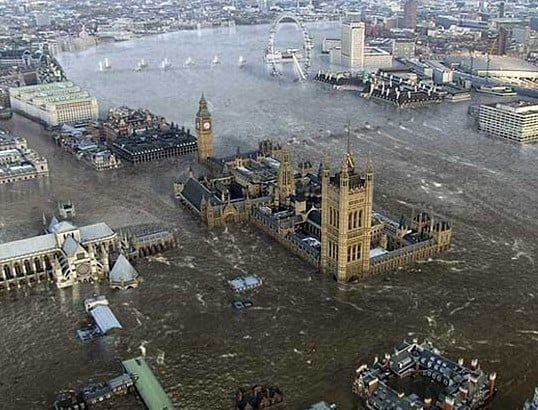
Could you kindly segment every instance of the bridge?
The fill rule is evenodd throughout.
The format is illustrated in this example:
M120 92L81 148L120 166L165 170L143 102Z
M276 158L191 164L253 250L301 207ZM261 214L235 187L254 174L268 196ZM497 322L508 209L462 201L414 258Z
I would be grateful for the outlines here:
M281 76L279 64L289 63L293 64L297 75L301 79L306 79L310 67L311 53L313 46L312 39L303 21L295 14L286 12L278 16L273 22L270 29L270 33L267 46L265 51L264 60L269 67L273 76ZM285 50L279 50L275 48L275 37L278 32L281 24L285 22L291 22L295 24L297 28L301 33L303 43L301 48L289 48Z

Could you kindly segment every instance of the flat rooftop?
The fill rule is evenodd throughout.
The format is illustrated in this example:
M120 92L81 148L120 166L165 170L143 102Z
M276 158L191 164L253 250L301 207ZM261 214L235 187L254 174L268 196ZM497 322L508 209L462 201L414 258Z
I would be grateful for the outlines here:
M490 57L489 70L522 71L533 71L538 72L538 68L534 65L521 59L507 56L495 56L491 55ZM488 65L488 58L484 55L478 55L473 58L473 63L472 65L474 70L486 70ZM444 60L449 63L460 63L468 67L471 67L471 58L466 54L459 56L449 56Z
M390 53L382 49L377 47L367 46L368 47L364 47L364 54L365 56L370 55L368 56L379 55L390 55Z
M532 115L538 114L538 102L522 101L511 101L513 102L494 103L490 104L486 104L487 106L496 108L500 110L512 112L519 114Z
M91 100L95 98L87 91L70 81L65 81L63 82L59 82L27 86L10 88L10 95L15 98L25 101L30 101L38 105L43 105L47 103L60 103L81 102Z
M113 146L132 155L140 155L153 152L163 151L177 147L181 147L187 145L196 145L196 137L187 131L180 130L162 132L152 131L146 134L127 137L119 137L114 141Z
M148 409L163 410L173 410L174 406L152 371L142 356L135 358L123 361L122 364L126 372L131 376L134 381L135 386L137 390Z

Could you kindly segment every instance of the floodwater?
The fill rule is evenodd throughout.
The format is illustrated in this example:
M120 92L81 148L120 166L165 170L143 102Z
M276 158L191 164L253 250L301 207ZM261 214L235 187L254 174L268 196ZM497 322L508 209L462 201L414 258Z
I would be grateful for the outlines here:
M141 344L146 348L147 359L178 409L230 409L235 387L256 383L279 385L285 393L288 409L304 409L322 399L337 403L340 409L362 408L350 390L356 366L388 351L403 339L428 339L450 358L478 359L486 371L497 371L499 392L492 409L519 409L538 383L538 293L536 261L538 237L537 146L516 145L478 133L467 115L468 103L445 103L418 110L398 110L361 99L355 93L342 93L312 82L294 82L292 70L279 80L269 77L262 61L268 26L174 33L67 54L59 58L69 78L97 94L103 111L114 104L146 108L192 128L201 91L208 97L214 120L216 154L222 155L252 148L266 136L290 144L295 159L308 158L317 163L327 149L336 169L347 145L342 130L348 119L352 125L351 147L361 167L370 154L376 167L375 207L398 217L423 208L449 220L455 229L452 250L435 258L352 286L337 285L248 224L208 230L173 200L173 180L185 176L190 165L200 172L192 157L101 173L95 172L55 146L38 125L18 116L0 125L28 139L30 145L49 159L51 171L49 179L0 187L0 240L5 241L35 235L41 228L42 211L49 215L55 210L57 200L72 199L77 209L77 225L104 221L114 228L143 223L162 223L176 229L181 247L135 265L145 280L139 289L112 293L104 283L59 290L50 285L12 291L0 296L2 339L0 353L0 391L4 408L37 409L49 407L59 389L81 387L88 381L105 379L120 372L119 361L139 354ZM84 318L83 299L93 294L106 294L124 330L93 343L81 344L76 337L77 326ZM244 273L257 273L265 282L252 296L256 307L244 312L233 312L225 279ZM326 63L317 50L323 36L339 34L336 25L312 26L316 44L314 68ZM132 398L109 405L115 408L142 408L139 402ZM278 41L291 41L295 29L286 26L277 36ZM113 67L109 72L97 72L98 60L108 57ZM156 66L166 56L176 68L163 73ZM147 71L132 70L140 57L151 63ZM188 56L198 63L193 69L180 67ZM249 61L243 70L236 65L240 54ZM214 54L219 54L221 65L210 66ZM156 360L164 352L164 363Z

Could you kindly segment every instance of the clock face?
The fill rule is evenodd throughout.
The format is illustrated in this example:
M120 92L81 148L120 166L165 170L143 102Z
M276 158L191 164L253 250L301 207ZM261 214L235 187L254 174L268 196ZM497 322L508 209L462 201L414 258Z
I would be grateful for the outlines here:
M205 130L209 130L211 127L211 123L209 122L205 122L203 123L203 127Z

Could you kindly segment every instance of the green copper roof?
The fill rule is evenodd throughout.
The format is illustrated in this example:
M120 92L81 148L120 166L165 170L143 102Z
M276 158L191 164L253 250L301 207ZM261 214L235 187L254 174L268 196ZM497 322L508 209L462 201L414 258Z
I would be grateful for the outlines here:
M122 362L124 369L130 374L134 381L135 387L149 410L173 410L174 406L170 400L157 379L143 357L138 357L132 359L126 360Z

